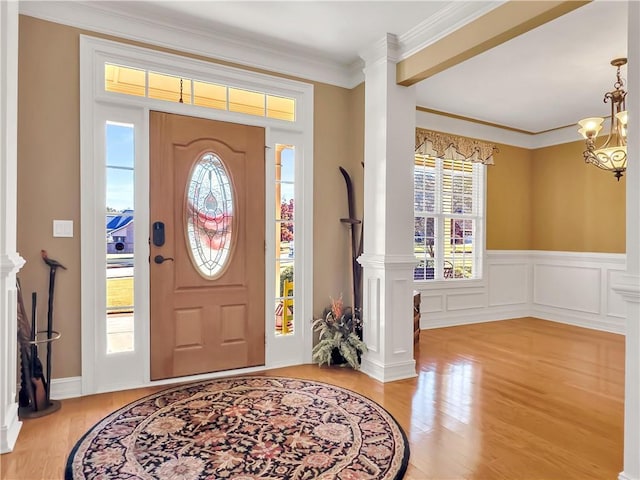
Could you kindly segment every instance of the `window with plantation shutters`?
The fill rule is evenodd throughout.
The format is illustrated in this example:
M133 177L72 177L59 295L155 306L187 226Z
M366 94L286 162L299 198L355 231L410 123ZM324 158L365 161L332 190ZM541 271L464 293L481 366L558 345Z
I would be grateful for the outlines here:
M428 155L417 154L415 158L414 171L414 250L417 262L414 272L414 280L420 281L482 278L481 261L484 248L484 185L485 165L463 160L440 158Z

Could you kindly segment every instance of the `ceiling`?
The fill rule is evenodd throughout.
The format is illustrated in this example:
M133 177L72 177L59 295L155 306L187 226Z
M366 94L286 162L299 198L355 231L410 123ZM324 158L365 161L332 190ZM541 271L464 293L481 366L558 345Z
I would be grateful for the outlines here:
M618 1L595 1L453 67L422 82L418 88L418 104L436 110L452 113L535 133L575 124L579 119L596 116L607 116L611 105L603 102L604 93L614 88L616 69L609 63L612 59L627 56L627 3ZM626 65L621 72L626 79ZM602 28L614 24L616 29Z
M604 93L614 87L615 69L609 63L612 58L627 56L627 4L623 1L596 0L535 29L425 80L416 86L418 106L520 130L535 133L575 124L578 119L591 116L607 116L609 107L602 102ZM417 28L442 18L450 7L493 8L503 2L417 1L184 1L102 2L102 7L143 18L232 37L286 54L319 58L353 69L360 61L359 56L388 32L405 39ZM603 28L615 24L615 29Z

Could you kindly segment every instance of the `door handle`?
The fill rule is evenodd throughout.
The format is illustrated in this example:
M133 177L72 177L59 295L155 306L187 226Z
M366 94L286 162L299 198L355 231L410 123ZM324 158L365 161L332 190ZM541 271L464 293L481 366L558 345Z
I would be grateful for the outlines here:
M174 258L168 257L166 258L161 255L156 255L154 258L154 262L157 264L161 264L166 261L174 261Z

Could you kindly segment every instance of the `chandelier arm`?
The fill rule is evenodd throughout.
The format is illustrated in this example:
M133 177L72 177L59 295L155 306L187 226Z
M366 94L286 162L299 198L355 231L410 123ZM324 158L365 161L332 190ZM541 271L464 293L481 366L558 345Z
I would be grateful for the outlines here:
M611 100L611 106L609 120L609 132L607 137L605 141L600 148L607 148L611 141L614 136L615 128L615 102L613 99L611 92L609 92L605 97L605 104L609 100Z

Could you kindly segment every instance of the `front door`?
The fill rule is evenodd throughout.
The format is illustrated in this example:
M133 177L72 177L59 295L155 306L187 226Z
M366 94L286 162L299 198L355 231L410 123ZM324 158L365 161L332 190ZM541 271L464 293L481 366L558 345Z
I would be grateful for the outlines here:
M150 111L150 290L151 316L150 320L151 376L153 380L262 365L265 361L265 136L263 128Z

